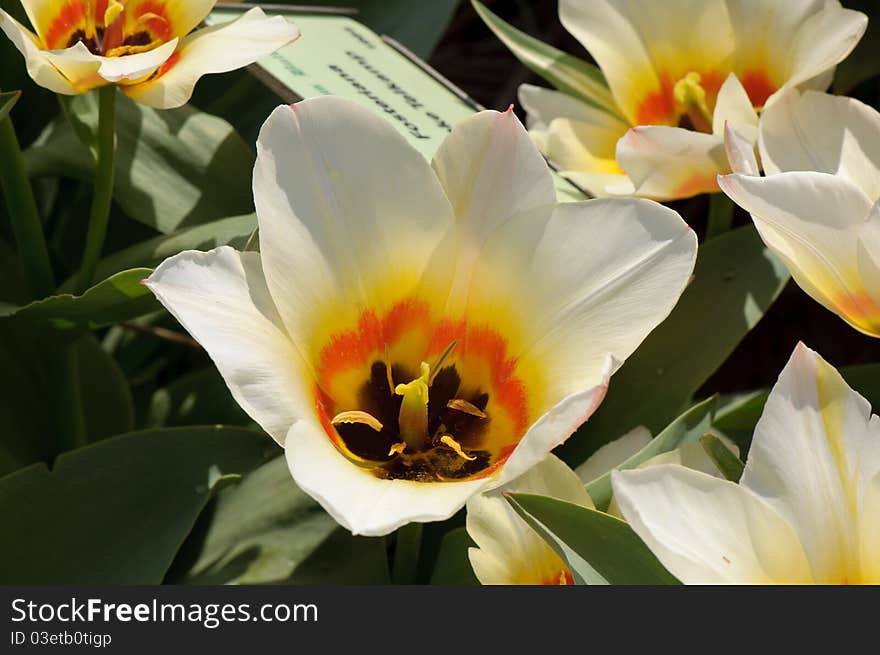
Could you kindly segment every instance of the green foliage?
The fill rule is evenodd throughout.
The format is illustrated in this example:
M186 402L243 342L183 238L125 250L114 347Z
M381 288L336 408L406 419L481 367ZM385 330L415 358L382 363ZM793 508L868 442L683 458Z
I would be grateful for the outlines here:
M617 117L620 112L601 71L594 65L578 59L518 30L501 19L476 0L473 0L473 6L485 23L524 65L551 84L558 90L582 100Z
M479 583L475 576L468 557L468 549L476 546L464 527L458 527L447 532L442 539L433 572L430 580L431 584L444 585L474 585Z
M744 470L744 465L739 459L734 452L729 449L720 438L710 434L707 434L700 438L700 442L707 454L727 480L734 482L738 482Z
M136 103L119 94L116 108L117 158L113 197L127 215L165 234L228 216L252 212L251 172L254 159L253 151L226 121L186 106L177 109L158 111ZM60 115L25 154L31 176L60 176L91 182L94 171L94 158L88 147L83 144L69 120ZM69 104L70 114L93 132L97 129L98 109L93 94L74 97Z
M264 460L268 452L277 451L264 435L247 430L230 428L187 428L128 433L60 456L51 471L43 464L33 465L0 479L0 513L4 518L4 533L16 537L1 541L0 577L6 584L69 583L159 584L216 484L225 475L246 473Z
M10 92L0 92L0 121L4 120L9 114L12 108L17 102L21 95L21 91L12 91Z
M511 494L506 497L513 508L568 564L576 583L582 584L655 585L669 585L679 583L662 565L626 523L602 512L552 498L528 494Z
M80 296L68 294L56 295L16 308L8 306L0 307L0 320L14 320L38 329L52 328L74 334L103 327L135 318L160 309L159 304L142 282L152 271L144 267L116 273L92 287Z
M717 398L713 397L693 407L677 418L638 452L619 465L618 469L623 470L633 468L660 454L674 450L686 444L695 442L703 436L710 427L717 404ZM595 480L588 482L587 489L596 507L606 510L612 496L610 473L606 473Z

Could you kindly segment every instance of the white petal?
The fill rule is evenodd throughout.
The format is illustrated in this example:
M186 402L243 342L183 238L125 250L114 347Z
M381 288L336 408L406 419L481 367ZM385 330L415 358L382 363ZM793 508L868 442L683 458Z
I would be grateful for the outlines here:
M458 223L469 239L480 245L488 234L518 214L554 204L556 200L552 177L546 163L530 140L526 131L511 109L505 112L484 111L457 123L433 156L432 165L454 210Z
M725 142L725 148L729 163L733 171L740 174L752 176L756 176L760 174L760 168L755 153L755 144L752 139L751 141L740 134L729 125L726 125L724 134Z
M718 94L713 115L713 133L722 136L726 125L732 126L745 137L754 143L757 139L758 116L745 90L739 80L734 74L730 74L721 87Z
M487 479L458 482L427 483L402 480L381 479L346 459L335 447L315 419L306 419L294 423L284 444L289 469L298 486L318 501L333 518L356 535L377 536L385 535L410 522L427 522L447 519L464 506L467 500L487 484Z
M601 382L597 386L587 390L575 393L562 400L539 418L526 432L489 488L496 488L504 485L522 475L537 463L545 459L552 449L561 444L570 437L578 427L588 420L601 403L607 391L609 378L616 363L609 357L606 361Z
M880 311L866 291L857 267L859 232L871 208L870 202L861 190L845 178L824 173L790 172L762 178L730 174L718 179L726 194L751 214L757 228L767 246L782 259L801 288L816 300L858 329L869 334L880 334Z
M771 392L755 431L747 463L740 484L759 495L794 527L809 559L817 582L834 584L853 578L857 569L855 528L851 508L857 507L859 466L867 465L876 472L880 462L860 461L872 435L868 427L870 407L862 397L849 389L838 373L815 353L799 343Z
M636 195L661 200L685 198L702 193L718 191L716 176L730 171L723 140L720 135L702 133L676 127L654 126L634 127L617 143L617 161L634 182Z
M662 465L643 469L612 472L612 483L615 497L627 522L669 571L685 584L720 584L808 583L812 581L808 562L791 526L764 501L739 485L676 465Z
M40 49L36 36L19 23L6 12L0 8L0 27L13 44L24 56L29 76L39 85L56 93L75 96L78 92L58 69L51 62L44 51Z
M299 346L312 352L323 345L321 332L329 327L355 325L364 307L380 311L412 293L440 240L454 224L451 208L428 162L388 123L354 102L326 95L276 109L261 129L254 175L254 193L260 230L262 255L267 281L287 329ZM386 298L380 286L392 287L400 297Z
M880 199L873 205L867 220L860 229L858 235L857 267L861 282L876 306L880 307Z
M859 555L861 566L861 584L880 585L880 474L876 474L869 484L859 513Z
M236 20L202 29L185 38L170 65L157 76L140 84L124 87L124 92L136 101L158 108L171 108L183 105L191 98L195 84L203 75L230 71L246 66L268 55L298 38L299 30L282 16L266 17L260 8L253 8Z
M469 555L476 577L484 584L543 584L556 581L565 565L559 557L515 512L497 492L475 495L467 502L467 531L480 548L470 548ZM551 455L505 487L507 491L549 496L591 508L592 503L579 478L559 459Z
M285 333L267 288L258 253L238 253L227 246L207 252L186 251L164 261L145 282L159 300L206 350L214 362L239 405L278 442L282 443L292 423L313 411L302 362Z
M653 439L650 432L645 426L638 426L619 438L601 447L583 463L575 471L584 483L588 483L594 480L620 465L647 445Z
M695 235L676 212L649 201L636 199L602 200L557 205L549 219L523 214L491 236L481 252L474 279L478 281L470 290L468 313L474 316L496 317L509 315L512 298L522 313L510 324L523 326L521 341L512 347L523 369L551 372L540 383L545 399L533 398L540 413L569 395L600 384L607 355L623 362L669 313L680 296L693 269L697 249Z
M809 91L801 94L794 89L781 95L762 115L760 134L761 156L767 175L787 171L814 171L843 175L860 187L871 201L880 198L880 113L855 99L835 96Z

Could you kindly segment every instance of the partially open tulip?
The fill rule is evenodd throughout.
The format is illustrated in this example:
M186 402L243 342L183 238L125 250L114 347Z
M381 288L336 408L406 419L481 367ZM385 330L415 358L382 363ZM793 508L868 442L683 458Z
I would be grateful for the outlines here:
M472 497L467 503L466 530L478 547L469 549L469 558L476 577L483 584L548 585L573 585L573 578L567 565L551 547L515 512L507 501L497 491ZM555 456L551 455L505 487L508 492L544 495L593 509L593 503L578 475Z
M267 18L259 7L251 9L237 20L192 32L211 12L217 0L21 0L35 34L0 9L0 27L25 58L28 72L36 83L59 94L75 95L109 84L116 84L126 95L143 104L162 109L180 106L188 101L199 78L205 74L230 71L248 65L296 39L299 35L297 28L282 17Z
M146 282L161 302L210 353L239 404L285 448L293 479L354 534L383 535L408 522L439 520L452 516L474 493L509 482L540 461L590 416L605 395L609 375L672 310L695 263L696 237L675 212L646 200L601 200L557 205L550 171L512 112L481 112L455 126L430 164L390 125L356 103L328 96L276 108L261 130L254 181L261 251L240 253L229 248L183 253L162 263Z
M766 110L760 124L759 152L766 177L756 176L759 168L750 145L730 130L728 142L737 173L719 178L720 186L735 202L750 212L760 235L768 247L784 261L798 285L813 298L865 334L880 338L880 113L857 100L808 91L802 94L792 89Z
M848 387L838 372L814 352L799 344L770 394L754 434L745 469L738 485L682 466L668 465L612 473L614 493L624 517L666 568L686 584L732 583L753 584L767 583L880 584L880 421L864 398Z
M528 111L530 131L544 154L559 164L566 174L596 195L634 194L664 200L717 191L716 175L730 171L724 151L723 130L726 122L748 135L754 135L758 113L780 90L792 87L826 89L837 64L850 53L866 29L867 16L844 8L835 0L604 0L560 0L560 20L596 60L609 85L610 97L595 98L585 90L580 97L524 84L520 91L520 101Z

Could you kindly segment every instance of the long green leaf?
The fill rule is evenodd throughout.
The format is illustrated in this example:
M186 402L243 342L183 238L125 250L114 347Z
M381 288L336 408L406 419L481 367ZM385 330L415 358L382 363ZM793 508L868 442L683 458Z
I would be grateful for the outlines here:
M620 116L620 111L600 70L595 66L563 52L524 33L505 22L479 2L473 0L472 4L485 23L524 65L550 83L558 90L578 98L615 116Z
M171 562L205 504L215 483L225 475L244 473L263 461L268 451L278 452L269 439L258 432L228 428L188 428L137 432L122 435L61 455L51 471L43 464L37 464L0 479L0 509L5 537L0 544L0 581L4 584L155 584L161 582Z
M47 460L56 449L55 440L63 431L62 418L54 409L54 399L59 394L69 394L73 391L58 377L56 364L61 349L56 339L44 339L30 328L15 321L0 321L0 424L2 431L0 442L0 476L37 461ZM83 335L72 345L74 349L88 441L95 442L132 429L134 408L128 383L117 365L92 335Z
M718 469L728 481L738 482L744 470L744 465L734 453L716 435L708 434L700 438L700 442L706 453L712 460Z
M784 265L769 253L752 226L746 226L718 236L700 247L693 280L669 317L650 335L612 378L608 394L596 413L560 450L561 455L570 465L578 465L598 448L641 424L656 433L670 423L691 401L692 396L728 357L737 345L757 323L779 294L789 277Z
M176 109L157 111L120 96L116 110L117 156L113 197L127 215L166 234L187 226L192 226L236 214L246 214L253 211L251 182L254 154L227 121L186 106ZM82 144L68 120L61 116L44 131L37 143L26 151L25 156L31 176L63 176L90 182L94 174L94 160L88 148ZM68 103L70 112L92 131L96 128L98 113L94 99L88 94L76 97Z
M528 494L511 494L506 497L516 512L545 538L547 542L561 557L566 558L566 552L562 546L574 553L609 584L628 585L668 585L679 583L660 563L653 554L625 522L604 513L548 497ZM572 573L577 579L578 569L572 566Z
M8 115L12 108L17 102L21 95L21 91L11 91L9 92L0 92L0 121L4 120Z
M638 452L617 467L621 470L633 468L660 454L671 451L685 444L695 442L707 432L710 427L718 401L717 397L712 397L693 407L677 418ZM612 495L610 471L587 484L587 489L596 507L605 510L609 505Z
M46 327L73 332L97 329L109 325L134 318L161 309L152 293L142 284L142 280L151 274L151 269L140 268L120 272L95 285L79 296L68 294L54 295L18 308L0 307L0 317L12 318L37 328Z
M458 527L447 532L443 537L431 577L431 585L475 585L479 583L475 576L469 560L468 549L477 546L467 532L466 527Z

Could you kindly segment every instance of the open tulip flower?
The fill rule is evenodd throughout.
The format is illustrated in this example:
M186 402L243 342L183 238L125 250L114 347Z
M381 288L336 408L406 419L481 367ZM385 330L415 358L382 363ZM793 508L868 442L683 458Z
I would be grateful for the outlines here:
M295 481L353 533L381 536L410 521L442 520L459 510L474 493L509 482L540 461L589 417L604 397L610 373L672 309L691 274L696 252L695 235L675 212L645 200L601 200L557 205L550 171L512 111L479 113L455 126L429 165L391 125L352 102L327 96L277 108L262 128L253 180L262 252L237 252L229 248L183 253L162 263L146 282L161 302L209 352L239 404L283 446Z
M541 150L573 179L595 195L633 194L665 201L718 190L716 174L731 172L724 151L723 133L725 122L753 137L759 112L780 90L792 87L825 89L837 64L850 53L866 29L867 19L864 14L842 8L836 0L596 0L560 0L560 18L564 26L595 57L611 93L576 96L528 85L520 87L520 102L528 109L530 131Z
M624 517L667 569L685 583L765 583L880 584L880 421L864 398L849 388L837 371L814 352L799 344L770 394L755 431L746 467L738 484L672 464L612 473L614 493Z
M467 503L467 532L479 547L469 549L469 558L476 577L483 584L549 585L573 585L573 578L568 567L555 551L520 517L498 492L474 495ZM555 456L551 455L507 486L507 491L549 496L593 509L593 503L578 475Z
M59 94L75 95L109 84L117 84L126 95L143 104L164 109L180 106L188 101L199 78L204 74L225 72L248 65L296 39L299 35L297 28L282 17L267 18L259 8L252 9L235 21L190 32L200 24L215 6L217 0L21 0L36 35L0 9L0 27L25 58L28 72L36 83Z
M784 261L795 280L805 292L861 332L880 338L880 113L855 99L808 91L802 94L792 89L766 110L760 124L759 151L766 178L757 176L758 168L751 146L730 129L729 136L730 157L738 173L719 178L720 186L735 202L751 213L754 223L766 245Z

